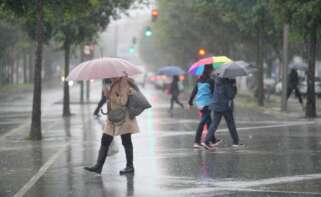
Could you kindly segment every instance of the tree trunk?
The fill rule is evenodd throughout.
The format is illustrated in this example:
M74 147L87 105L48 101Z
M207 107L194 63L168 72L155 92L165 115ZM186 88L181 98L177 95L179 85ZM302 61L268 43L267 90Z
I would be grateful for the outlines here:
M10 54L10 64L9 62L10 70L10 84L14 84L14 72L15 68L14 70L15 64L15 62L12 56Z
M259 26L257 29L257 44L256 42L257 48L256 60L257 68L257 102L259 106L264 106L264 97L263 74L263 63L262 46L263 48L262 41L262 34L261 29Z
M65 59L64 76L64 84L63 101L63 115L64 117L69 116L71 115L70 110L70 104L69 87L68 82L66 79L69 73L69 69L70 53L70 42L68 33L65 33L64 49Z
M20 79L19 75L20 77L20 71L19 73L20 69L20 53L18 50L17 53L15 57L15 67L14 71L15 69L14 74L15 80L14 80L16 84L19 84L20 83Z
M28 54L29 58L28 60L30 61L28 62L29 68L28 66L29 72L29 76L28 80L31 84L34 77L34 71L33 66L34 68L33 64L34 65L33 63L34 57L33 53L34 55L33 45L30 49L29 56Z
M272 69L273 63L273 59L271 58L267 58L266 63L267 61L267 69L266 74L267 72L267 78L272 78L272 73L273 67Z
M30 134L30 138L33 140L39 140L42 138L41 127L41 82L42 60L43 38L43 0L37 0L37 18L36 35L37 45L36 52L36 56L34 72L34 80L33 99L32 118Z
M28 79L27 81L27 56L25 48L23 51L23 83L27 83Z
M4 83L4 58L0 58L0 84Z
M315 88L315 71L316 51L317 33L317 29L315 25L311 30L310 32L309 39L309 48L308 67L307 90L307 94L306 113L306 117L308 118L312 118L316 117L316 107Z

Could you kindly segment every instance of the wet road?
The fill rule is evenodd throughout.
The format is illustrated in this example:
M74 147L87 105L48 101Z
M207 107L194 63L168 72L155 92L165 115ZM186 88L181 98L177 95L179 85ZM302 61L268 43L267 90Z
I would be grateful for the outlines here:
M85 171L83 167L94 163L99 147L102 128L104 122L103 118L97 120L91 115L96 105L100 92L100 83L95 83L92 101L82 105L77 104L78 87L71 88L72 101L71 110L74 115L69 118L62 118L62 107L61 103L62 91L54 89L45 91L43 97L43 140L39 142L32 142L26 139L30 122L31 102L32 97L28 94L20 95L0 101L0 197L25 196L29 197L42 196L50 197L71 196L79 197L86 196L139 196L249 196L321 196L321 134L319 121L291 118L282 118L262 113L252 109L244 108L238 103L236 109L236 120L241 142L246 145L242 148L232 148L230 137L223 120L217 135L224 140L215 151L197 150L192 148L197 121L197 113L176 107L173 119L168 116L168 98L163 97L161 93L149 87L144 89L145 93L153 104L153 108L143 113L138 119L141 132L133 136L135 176L120 176L118 171L125 166L125 155L119 138L116 138L111 154L107 159L101 177Z

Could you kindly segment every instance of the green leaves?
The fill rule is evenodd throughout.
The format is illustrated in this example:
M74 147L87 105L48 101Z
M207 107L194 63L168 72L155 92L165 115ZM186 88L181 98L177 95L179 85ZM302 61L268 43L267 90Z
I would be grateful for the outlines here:
M280 22L287 22L293 27L292 30L296 31L304 37L309 34L311 28L315 27L320 28L321 20L321 0L308 0L304 1L288 0L284 0L280 1L276 0L272 0L269 4L272 10L276 20Z

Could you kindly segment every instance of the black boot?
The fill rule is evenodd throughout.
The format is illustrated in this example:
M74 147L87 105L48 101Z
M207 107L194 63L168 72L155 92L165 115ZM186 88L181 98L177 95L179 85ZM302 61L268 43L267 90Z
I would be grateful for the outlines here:
M126 168L125 168L119 172L121 176L122 175L125 174L134 173L133 158L133 149L132 144L130 145L125 146L126 162L127 160Z
M119 171L120 175L128 174L133 173L134 173L134 168L132 165L131 167L127 167L122 170L120 170L120 173Z
M84 169L91 172L96 172L94 173L100 174L102 170L103 166L107 156L108 150L108 146L101 146L99 152L96 165L95 165L91 167L85 167Z

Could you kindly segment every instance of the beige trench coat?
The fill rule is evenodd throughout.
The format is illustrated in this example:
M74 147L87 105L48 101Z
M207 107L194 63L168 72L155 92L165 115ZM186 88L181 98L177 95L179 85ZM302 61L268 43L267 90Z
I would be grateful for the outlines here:
M107 102L110 102L110 106L112 110L126 105L128 99L128 95L132 94L133 89L132 89L128 83L128 80L132 80L127 77L121 77L120 79L115 82L112 83L111 88L108 92L104 92L107 97ZM135 133L139 132L139 128L137 123L136 118L132 119L129 118L128 112L126 112L126 117L124 123L120 125L113 125L111 121L109 121L107 117L106 124L104 129L104 133L113 136L121 135L129 133Z

